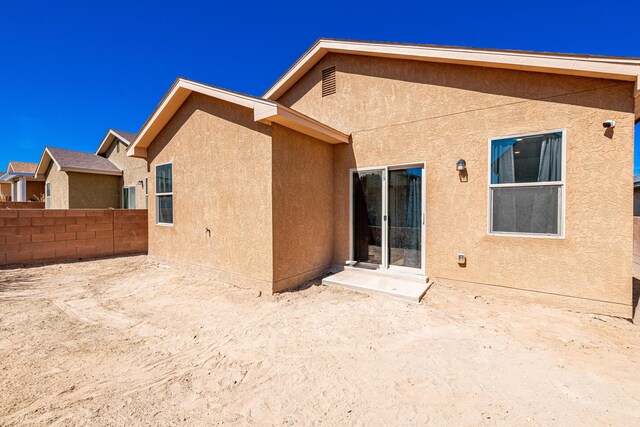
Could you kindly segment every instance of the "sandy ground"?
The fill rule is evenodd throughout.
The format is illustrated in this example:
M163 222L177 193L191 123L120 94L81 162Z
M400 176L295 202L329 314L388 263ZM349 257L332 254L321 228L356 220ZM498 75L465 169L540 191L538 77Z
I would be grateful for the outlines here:
M438 425L640 425L640 327L622 319L568 312L500 298L475 295L463 289L434 284L423 304L414 305L384 297L313 285L299 291L271 297L213 282L200 270L159 265L142 256L0 271L0 424L109 425L237 424L272 425L423 425L426 421Z

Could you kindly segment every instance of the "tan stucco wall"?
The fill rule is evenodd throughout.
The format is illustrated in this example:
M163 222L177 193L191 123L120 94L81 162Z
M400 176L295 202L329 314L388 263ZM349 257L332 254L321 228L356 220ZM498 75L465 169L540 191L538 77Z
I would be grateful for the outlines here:
M535 291L540 295L565 295L563 304L629 317L631 309L633 121L632 85L623 82L453 65L329 54L278 101L352 135L353 144L336 146L334 153L334 263L341 264L349 258L349 168L426 162L426 240L427 274L433 278L487 284ZM487 236L488 174L488 138L561 128L567 130L566 239L550 239ZM337 71L337 94L322 98L321 93L321 70L334 65ZM469 181L461 183L454 166L459 158L466 159ZM602 124L607 119L617 120L615 131L605 134ZM456 257L458 251L466 254L468 266L459 268Z
M51 183L51 191L50 204L45 208L50 209L69 209L69 182L67 173L63 171L58 171L56 167L51 167L47 173L45 183Z
M7 197L11 197L11 183L0 182L0 196Z
M93 209L116 208L120 208L120 194L121 188L120 184L121 176L91 174L72 172L68 172L69 194L69 209Z
M273 279L272 228L271 129L265 125L254 122L252 110L219 101L213 101L201 95L191 95L148 148L148 160L150 164L149 231L149 254L156 258L205 266L218 274L220 280L242 287L249 287L271 292ZM155 165L173 162L174 226L155 226Z
M273 125L273 254L274 288L276 292L296 286L310 279L321 276L330 268L333 254L333 147L329 144L301 134L278 125Z
M139 181L145 182L145 180L148 176L146 160L127 156L126 153L127 147L116 138L105 154L105 157L123 171L121 179L121 187L126 186L136 186L136 209L145 209L145 191L144 184L140 186Z
M44 181L27 181L26 192L27 200L31 201L35 201L41 197L45 193L44 189L45 185Z

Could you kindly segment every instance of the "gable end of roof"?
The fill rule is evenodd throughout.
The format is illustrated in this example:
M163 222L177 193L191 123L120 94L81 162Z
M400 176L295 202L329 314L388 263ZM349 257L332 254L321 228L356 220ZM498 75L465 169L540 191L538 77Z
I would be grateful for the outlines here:
M312 46L281 76L263 96L265 99L277 100L329 52L376 57L393 58L498 68L611 79L636 82L636 87L640 87L640 58L630 58L517 51L440 46L324 39L320 39Z

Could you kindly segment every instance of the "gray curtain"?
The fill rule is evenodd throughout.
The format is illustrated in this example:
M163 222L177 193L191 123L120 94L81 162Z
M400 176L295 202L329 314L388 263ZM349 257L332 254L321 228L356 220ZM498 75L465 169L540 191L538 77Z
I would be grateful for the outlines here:
M561 138L554 135L551 135L542 142L539 166L538 182L559 181L561 180L561 150L562 146L561 142Z
M559 186L541 187L493 188L493 230L507 232L537 233L558 234ZM537 182L561 181L562 147L561 136L556 134L550 134L541 142L540 157L538 167ZM492 183L515 183L515 170L513 146L513 140L497 141L493 148L493 158L497 158L493 165Z
M515 170L513 145L512 140L505 140L503 141L495 141L492 150L492 158L497 159L493 162L492 169L492 183L496 184L509 183L515 183Z

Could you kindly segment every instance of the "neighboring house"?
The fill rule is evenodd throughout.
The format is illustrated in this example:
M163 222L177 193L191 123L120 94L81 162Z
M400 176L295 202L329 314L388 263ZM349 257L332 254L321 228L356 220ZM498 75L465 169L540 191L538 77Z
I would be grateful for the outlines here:
M35 176L37 164L33 163L11 161L8 166L6 173L0 177L0 192L4 196L10 197L11 201L20 202L37 201L44 195L44 183L42 179Z
M129 157L126 154L127 149L135 137L135 134L118 130L110 129L105 136L96 152L97 155L104 157L119 168L122 172L120 187L121 187L121 207L125 209L147 209L148 183L148 166L146 160Z
M9 181L4 181L0 180L0 201L9 201L11 198L11 182Z
M225 282L272 292L283 291L348 264L375 277L415 278L431 278L460 285L479 284L529 291L522 294L558 305L630 318L632 310L632 259L631 172L634 124L640 119L640 60L636 59L396 44L319 40L260 99L179 78L133 140L127 154L146 159L150 167L149 254L158 258L210 267ZM615 120L615 127L602 127L608 120Z
M117 208L121 205L120 198L122 171L115 165L105 158L95 154L51 147L46 147L36 170L36 175L45 180L45 205L47 209Z

